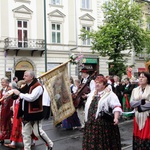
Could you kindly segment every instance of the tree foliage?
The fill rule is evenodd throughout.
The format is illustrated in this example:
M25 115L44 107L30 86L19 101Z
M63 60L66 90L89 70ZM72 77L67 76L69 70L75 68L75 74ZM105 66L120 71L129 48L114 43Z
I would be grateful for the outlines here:
M112 0L106 4L103 5L104 20L104 24L103 26L99 26L97 31L93 30L89 32L85 30L81 30L82 32L81 37L84 41L86 37L87 38L91 38L92 42L92 48L91 48L93 52L97 52L102 56L104 57L108 56L114 65L113 69L114 73L120 76L124 71L125 73L125 56L130 54L131 50L134 49L135 53L139 53L142 52L147 45L148 35L141 27L142 25L142 7L140 3L136 3L136 2L131 3L130 0ZM121 69L123 68L124 70Z

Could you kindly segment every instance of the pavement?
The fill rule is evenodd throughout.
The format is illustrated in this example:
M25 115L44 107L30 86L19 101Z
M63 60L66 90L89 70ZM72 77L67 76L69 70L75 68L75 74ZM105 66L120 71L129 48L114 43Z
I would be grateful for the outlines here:
M120 135L121 137L122 150L132 150L132 145L133 131L133 119L129 120L127 120L120 123L119 124Z
M53 150L82 150L82 138L83 133L80 131L76 129L74 130L65 130L60 127L54 127L53 122L51 119L47 121L43 121L43 129L54 143L54 147ZM132 119L130 120L122 121L119 123L119 127L121 136L122 150L132 150L132 135L133 125L133 121ZM44 143L40 140L39 139L36 143L35 147L32 148L32 150L44 150L46 149ZM0 145L0 150L13 150L4 146ZM14 150L22 150L23 145L22 144L18 144L16 149ZM5 140L5 143L9 143L9 140Z

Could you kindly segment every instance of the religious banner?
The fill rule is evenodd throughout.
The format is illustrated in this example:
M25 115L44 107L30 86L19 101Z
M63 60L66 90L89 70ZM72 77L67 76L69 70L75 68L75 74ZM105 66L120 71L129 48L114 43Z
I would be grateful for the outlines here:
M60 123L65 119L72 115L75 111L70 90L70 78L68 75L68 62L70 61L68 61L64 63L51 70L47 72L38 78L41 80L42 80L50 97L51 101L51 108L53 115L54 126Z

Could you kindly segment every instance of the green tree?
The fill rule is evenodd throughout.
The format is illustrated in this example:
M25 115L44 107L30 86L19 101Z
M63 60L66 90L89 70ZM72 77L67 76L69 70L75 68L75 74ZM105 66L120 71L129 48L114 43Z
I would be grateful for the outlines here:
M113 73L120 76L126 71L126 56L129 56L133 48L136 54L142 52L147 45L148 35L141 27L142 17L142 7L140 3L132 2L131 4L130 0L112 0L105 4L103 6L104 20L104 24L103 26L99 26L97 31L92 30L90 32L83 29L80 31L82 31L81 36L82 40L86 40L84 39L89 38L92 40L92 46L91 48L93 52L98 52L100 56L106 57L107 56L113 65L114 66L110 68Z

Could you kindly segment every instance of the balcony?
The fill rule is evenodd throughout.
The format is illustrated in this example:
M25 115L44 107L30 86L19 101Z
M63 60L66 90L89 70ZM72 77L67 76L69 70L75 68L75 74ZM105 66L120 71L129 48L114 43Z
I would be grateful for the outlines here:
M18 40L18 38L7 38L4 40L5 46L4 44L4 48L7 52L11 50L15 50L16 52L16 56L17 56L19 51L21 50L22 51L31 51L31 56L33 56L34 52L39 51L40 53L40 55L42 55L45 49L44 50L45 45L45 41L41 39L30 39L23 41Z

